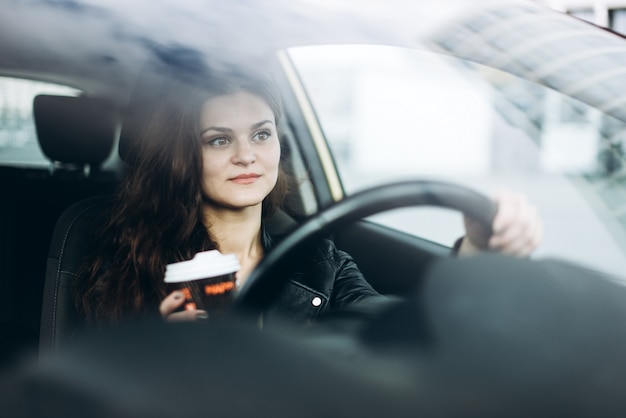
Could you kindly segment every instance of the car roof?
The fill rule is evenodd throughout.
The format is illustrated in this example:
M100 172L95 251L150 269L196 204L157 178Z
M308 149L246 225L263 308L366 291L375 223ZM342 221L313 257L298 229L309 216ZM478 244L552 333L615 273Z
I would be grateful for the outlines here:
M277 50L300 45L360 43L429 48L500 68L546 85L561 88L588 103L608 109L613 115L626 120L620 97L614 85L626 69L626 47L619 36L563 16L533 2L520 0L478 1L447 0L438 2L407 0L379 1L340 2L325 0L280 0L261 3L250 1L147 1L65 0L50 2L10 2L0 17L0 72L4 74L50 81L79 88L91 95L107 96L115 101L124 102L146 60L155 59L181 65L194 65L215 57L264 56ZM590 70L608 84L603 98L598 96L599 90L585 88L598 83L566 85L589 76ZM561 57L546 67L546 57ZM576 73L571 70L578 64L583 68ZM563 76L563 68L568 68L568 77Z
M206 54L217 55L249 54L262 55L277 49L314 43L376 42L380 36L389 36L380 20L375 24L367 19L371 6L349 9L340 7L330 14L328 1L320 5L310 1L274 1L260 6L254 2L189 1L131 2L88 1L13 2L0 17L0 48L5 59L1 66L4 73L47 80L79 87L97 94L123 94L132 83L144 62L151 57L193 65L196 60L205 58ZM117 86L118 91L110 92L111 86ZM380 32L371 30L382 24Z

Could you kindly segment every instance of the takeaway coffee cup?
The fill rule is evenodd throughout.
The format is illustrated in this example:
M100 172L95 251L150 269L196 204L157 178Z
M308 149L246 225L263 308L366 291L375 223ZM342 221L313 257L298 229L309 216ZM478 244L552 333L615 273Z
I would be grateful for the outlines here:
M200 309L207 311L210 316L221 315L229 309L236 291L236 282L235 273L241 268L237 258L234 254L223 255L217 249L198 253L190 260L166 265L165 282L169 293L178 290L182 291L185 297L185 301L182 310Z

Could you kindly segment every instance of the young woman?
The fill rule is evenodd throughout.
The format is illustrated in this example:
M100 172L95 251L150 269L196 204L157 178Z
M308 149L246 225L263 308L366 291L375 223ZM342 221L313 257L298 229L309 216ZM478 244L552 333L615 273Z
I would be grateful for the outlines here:
M112 207L109 221L99 235L102 247L78 282L76 297L78 308L89 322L99 324L113 323L125 317L160 315L168 320L194 320L208 317L206 312L197 310L177 311L185 299L180 292L166 294L163 279L166 264L191 258L196 252L213 249L236 254L242 266L236 277L241 285L269 249L275 237L265 227L266 222L274 213L285 195L287 182L281 167L281 148L278 131L281 114L280 100L275 90L262 76L228 74L226 78L209 80L201 86L171 80L132 149L132 163ZM310 321L323 311L344 308L363 299L382 298L366 281L349 255L336 249L330 241L323 241L314 254L307 255L305 265L291 276L289 283L266 313L270 317L287 318L294 321ZM496 196L499 209L493 225L494 233L488 240L479 226L466 218L467 234L458 247L461 255L487 249L522 256L528 255L539 243L541 236L541 222L534 208L518 195L507 193Z

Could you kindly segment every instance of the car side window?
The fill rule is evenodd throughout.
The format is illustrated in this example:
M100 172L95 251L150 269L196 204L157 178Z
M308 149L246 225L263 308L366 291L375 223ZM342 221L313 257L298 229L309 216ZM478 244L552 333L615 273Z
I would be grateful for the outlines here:
M50 94L74 96L78 95L81 91L69 87L51 83L6 77L0 77L0 165L12 165L45 166L49 164L39 148L32 111L34 97L40 94Z
M393 47L340 45L293 48L288 52L314 107L332 153L346 194L382 183L410 179L432 179L459 183L490 195L502 187L522 192L538 207L546 224L544 241L537 255L560 256L611 271L623 271L626 266L626 193L618 181L624 161L623 138L626 132L624 123L557 92L492 68L431 52ZM408 208L373 216L371 221L450 246L463 232L462 216L451 211L427 208Z

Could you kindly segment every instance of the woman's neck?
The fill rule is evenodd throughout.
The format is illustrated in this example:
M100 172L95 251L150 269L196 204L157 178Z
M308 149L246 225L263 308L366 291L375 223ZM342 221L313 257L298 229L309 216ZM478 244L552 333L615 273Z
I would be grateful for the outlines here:
M216 242L222 254L236 254L242 267L237 275L240 285L263 257L263 249L261 237L261 205L237 210L207 206L204 209L204 221L208 228L211 236Z

